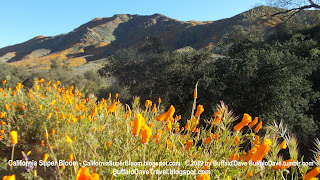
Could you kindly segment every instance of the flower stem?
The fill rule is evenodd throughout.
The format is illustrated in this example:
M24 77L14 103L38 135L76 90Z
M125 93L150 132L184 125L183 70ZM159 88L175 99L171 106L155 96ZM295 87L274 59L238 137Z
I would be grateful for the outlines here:
M11 158L12 162L13 161L14 153L14 149L15 145L13 145L12 149ZM10 166L10 171L12 171L12 167L13 165Z

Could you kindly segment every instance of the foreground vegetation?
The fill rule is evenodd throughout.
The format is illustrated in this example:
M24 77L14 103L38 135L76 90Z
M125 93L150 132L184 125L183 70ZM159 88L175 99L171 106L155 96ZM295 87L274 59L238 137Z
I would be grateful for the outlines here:
M176 113L174 105L168 106L163 106L160 98L155 102L135 97L131 106L120 102L118 94L109 94L109 98L98 101L95 96L85 97L74 85L69 88L63 87L59 81L52 82L41 79L35 81L32 88L26 90L20 82L13 89L6 87L7 80L2 81L4 88L0 88L1 148L4 153L1 157L0 174L4 174L3 179L112 179L211 179L299 179L303 178L310 179L320 173L320 143L318 139L315 144L313 165L309 164L298 158L297 140L287 132L284 123L270 125L264 124L264 119L254 118L247 114L234 114L222 101L212 113L201 103L202 99L198 99L197 84L194 91L191 117L181 120L181 115ZM38 163L25 166L8 166L8 160L28 159ZM127 166L116 164L98 164L91 162L158 162L144 165ZM120 172L121 169L139 169L142 174L122 175L115 175L115 171ZM287 164L251 165L239 164L246 162L258 162L262 160L273 162L287 162ZM200 116L206 111L212 114L212 118L204 119ZM161 170L175 172L170 174L156 174ZM199 120L205 121L205 126L199 126ZM228 162L238 163L233 166L227 166ZM185 126L180 125L179 121L185 121ZM185 174L196 171L196 174ZM222 162L218 166L215 162ZM299 162L301 166L293 164Z

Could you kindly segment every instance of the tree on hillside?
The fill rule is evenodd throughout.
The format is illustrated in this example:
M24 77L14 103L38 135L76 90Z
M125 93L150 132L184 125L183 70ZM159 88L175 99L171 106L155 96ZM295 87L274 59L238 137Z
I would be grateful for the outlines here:
M320 10L320 1L318 0L267 0L268 4L272 6L283 8L287 9L283 11L280 11L271 15L271 16L275 16L283 14L290 14L289 19L295 15L296 14L304 10L311 10L313 9Z

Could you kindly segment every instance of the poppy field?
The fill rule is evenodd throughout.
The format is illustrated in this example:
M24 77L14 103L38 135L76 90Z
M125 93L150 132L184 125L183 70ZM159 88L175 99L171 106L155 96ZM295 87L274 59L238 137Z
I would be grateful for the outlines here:
M19 82L14 89L7 88L5 79L1 84L0 95L0 147L2 152L0 156L0 176L3 180L22 179L93 179L202 179L314 179L320 172L320 140L315 140L313 152L314 156L313 162L306 162L299 156L298 143L295 137L286 130L286 125L281 122L270 124L264 124L262 119L245 114L235 114L222 102L217 106L210 119L202 119L201 115L206 109L198 98L196 85L193 96L194 100L190 116L186 119L182 119L180 114L176 113L174 105L167 107L162 104L160 96L155 103L148 99L133 98L132 104L128 105L121 102L118 94L109 94L109 99L98 100L94 95L86 95L73 86L66 88L59 81L53 82L42 79L34 81L33 89L26 89Z

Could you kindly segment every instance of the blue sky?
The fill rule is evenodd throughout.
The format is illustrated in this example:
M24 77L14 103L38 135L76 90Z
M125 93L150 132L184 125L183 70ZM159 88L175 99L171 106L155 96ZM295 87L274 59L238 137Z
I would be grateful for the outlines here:
M11 45L23 42L39 35L50 36L54 36L60 34L69 32L81 25L97 17L110 17L116 14L130 14L149 15L159 13L168 16L168 17L185 21L192 20L204 21L211 20L217 20L230 17L252 8L263 1L255 0L227 0L223 1L219 0L135 0L49 0L0 0L0 48Z

